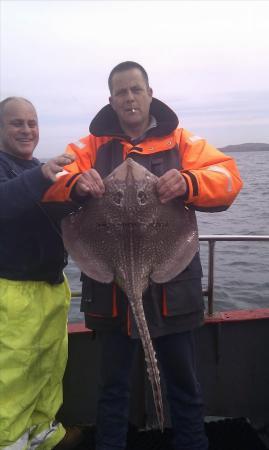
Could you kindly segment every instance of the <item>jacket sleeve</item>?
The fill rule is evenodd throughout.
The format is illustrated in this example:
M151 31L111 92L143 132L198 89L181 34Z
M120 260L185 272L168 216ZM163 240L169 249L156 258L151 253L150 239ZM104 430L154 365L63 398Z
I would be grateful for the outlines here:
M86 171L93 167L96 155L96 144L93 136L91 135L81 139L75 143L72 143L67 146L65 152L72 154L75 156L74 162L64 167L62 172L57 175L57 181L47 190L42 199L43 202L53 202L55 201L60 202L71 201L71 197L70 197L72 189L82 172Z
M0 202L1 206L0 211L0 218L4 220L12 219L18 217L23 213L32 208L35 204L41 200L42 196L46 190L51 185L51 181L45 179L41 170L41 166L27 170L18 175L13 178L9 177L6 172L5 167L0 164Z
M204 139L192 135L189 131L182 130L177 130L178 134L177 138L180 150L182 162L182 173L188 185L188 197L185 202L191 205L197 210L209 212L222 211L226 210L232 203L238 194L243 185L239 172L234 159L230 156L228 156L209 144Z

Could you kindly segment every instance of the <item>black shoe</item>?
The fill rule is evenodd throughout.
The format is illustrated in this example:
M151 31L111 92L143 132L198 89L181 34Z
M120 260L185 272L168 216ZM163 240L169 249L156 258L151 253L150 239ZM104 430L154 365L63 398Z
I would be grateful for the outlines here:
M83 428L78 426L75 426L71 427L66 427L66 433L62 440L54 447L54 450L66 450L73 449L77 446L82 443L83 439L84 439Z

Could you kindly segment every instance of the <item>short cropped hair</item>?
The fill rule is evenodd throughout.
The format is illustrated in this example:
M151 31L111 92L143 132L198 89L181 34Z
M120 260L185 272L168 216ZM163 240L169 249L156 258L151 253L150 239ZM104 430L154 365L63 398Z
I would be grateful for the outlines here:
M149 86L149 82L148 75L144 68L138 63L131 61L125 61L115 66L110 73L108 80L108 84L110 92L111 94L112 90L112 79L114 74L120 72L121 72L132 69L139 69L142 74L147 85L148 86Z
M11 101L18 100L18 101L22 100L28 103L35 109L32 103L28 100L22 97L11 96L6 98L0 102L0 125L4 124L3 123L4 110L7 103L8 103Z

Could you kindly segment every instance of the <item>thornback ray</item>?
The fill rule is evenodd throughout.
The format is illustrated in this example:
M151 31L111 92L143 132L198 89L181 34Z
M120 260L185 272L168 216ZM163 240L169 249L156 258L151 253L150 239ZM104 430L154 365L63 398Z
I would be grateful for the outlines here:
M143 308L142 295L148 286L150 279L157 283L164 283L170 280L183 271L191 261L199 247L198 231L194 212L186 207L180 197L162 205L158 197L156 186L158 178L131 158L127 159L104 179L105 193L101 198L89 198L80 210L64 218L62 222L62 228L64 244L70 255L81 271L90 277L102 283L109 283L114 280L127 295L137 327L144 351L149 379L151 383L158 422L162 431L164 426L164 420L159 371Z

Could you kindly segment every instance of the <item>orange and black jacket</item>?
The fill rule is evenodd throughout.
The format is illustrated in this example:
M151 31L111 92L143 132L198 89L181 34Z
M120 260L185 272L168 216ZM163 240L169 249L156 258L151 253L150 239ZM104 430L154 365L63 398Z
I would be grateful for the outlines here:
M200 211L211 212L224 211L231 205L243 185L235 162L232 157L224 154L209 144L203 139L178 126L178 119L175 113L166 105L153 97L150 113L156 120L156 126L151 128L139 139L134 140L125 135L111 106L107 105L99 111L90 126L90 135L68 145L67 152L75 154L76 158L74 162L66 167L57 181L45 194L44 201L48 202L76 200L73 188L82 172L94 168L100 173L101 177L105 177L127 157L131 157L159 177L172 168L178 169L185 178L188 188L184 200L188 206ZM187 269L177 277L164 285L151 284L143 298L150 297L150 301L144 301L144 307L152 336L190 329L201 324L203 313L203 303L201 285L202 270L198 253ZM82 309L86 314L86 325L94 329L122 326L130 329L132 318L122 292L114 284L103 285L82 275L83 285Z

